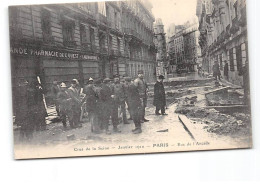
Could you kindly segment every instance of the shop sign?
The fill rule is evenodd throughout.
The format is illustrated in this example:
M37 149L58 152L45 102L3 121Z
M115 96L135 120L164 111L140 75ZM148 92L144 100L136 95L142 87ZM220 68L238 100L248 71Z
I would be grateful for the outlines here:
M45 57L61 58L70 59L74 59L91 60L98 60L98 56L92 55L88 55L80 53L70 52L63 52L51 50L46 50L42 49L40 50L28 48L18 47L11 47L10 50L11 54L22 55L26 56L26 55L30 56Z

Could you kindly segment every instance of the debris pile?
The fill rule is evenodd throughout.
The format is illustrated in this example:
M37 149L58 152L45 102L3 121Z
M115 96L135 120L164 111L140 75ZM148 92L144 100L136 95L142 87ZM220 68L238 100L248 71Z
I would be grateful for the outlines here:
M180 106L176 109L176 113L184 114L189 118L193 118L200 119L201 123L205 124L204 128L209 132L218 134L219 135L228 135L232 136L239 135L246 135L250 133L250 116L249 114L239 113L234 113L231 117L231 115L219 113L217 110L213 109L207 109L195 107L188 107Z

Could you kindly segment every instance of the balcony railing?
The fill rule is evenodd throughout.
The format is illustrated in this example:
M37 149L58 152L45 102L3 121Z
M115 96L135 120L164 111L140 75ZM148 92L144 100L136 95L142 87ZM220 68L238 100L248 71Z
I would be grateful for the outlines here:
M76 41L64 41L64 46L67 47L75 47L76 45Z
M103 54L107 54L108 52L109 51L105 48L100 47L102 48L100 48L100 53Z
M141 40L142 40L142 38L140 34L136 31L132 29L128 28L124 28L124 32L125 34L133 36Z
M43 39L44 43L48 44L52 44L54 42L54 38L55 37L51 36L51 34L47 34L43 33Z
M81 45L83 50L91 52L96 52L96 48L95 45L94 45L91 43L86 42L82 42Z
M110 51L110 55L113 56L121 56L121 54L122 56L121 51L112 49Z

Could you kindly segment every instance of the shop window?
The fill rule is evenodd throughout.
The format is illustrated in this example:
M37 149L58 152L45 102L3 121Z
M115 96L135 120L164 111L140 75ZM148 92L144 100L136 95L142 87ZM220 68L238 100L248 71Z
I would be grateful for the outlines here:
M120 53L121 47L120 40L121 39L117 38L117 48L119 53Z
M80 36L81 44L84 46L89 44L90 43L90 39L88 30L86 30L86 26L82 24L80 26Z
M93 52L95 49L95 33L93 28L90 28L90 38L91 48Z
M113 47L113 43L112 45L113 41L112 43L113 39L111 35L109 37L109 48L112 49Z
M219 55L220 69L221 70L223 70L223 62L222 55L223 54Z
M236 57L237 65L237 69L239 73L242 73L242 55L241 46L240 44L237 48L236 46Z
M76 23L72 20L67 20L69 19L65 20L64 19L62 26L63 36L64 46L73 47L71 46L76 46L76 42L74 40L75 24Z
M230 71L234 71L234 59L233 52L233 48L229 50L229 57L230 67Z
M101 32L99 34L99 44L101 53L106 53L107 51L105 47L106 37L105 33Z

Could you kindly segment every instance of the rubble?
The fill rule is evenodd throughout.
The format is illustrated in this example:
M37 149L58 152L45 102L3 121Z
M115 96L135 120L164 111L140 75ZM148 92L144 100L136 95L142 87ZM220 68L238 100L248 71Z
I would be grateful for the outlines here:
M196 107L192 107L178 106L175 112L177 113L184 114L189 118L193 118L200 119L202 123L204 123L205 124L204 129L206 129L208 133L209 132L214 133L220 135L228 135L233 136L242 134L244 135L250 133L249 128L250 130L250 116L249 114L239 113L235 113L232 115L220 113L217 110L213 109L208 109ZM199 122L195 121L192 123L197 123Z

